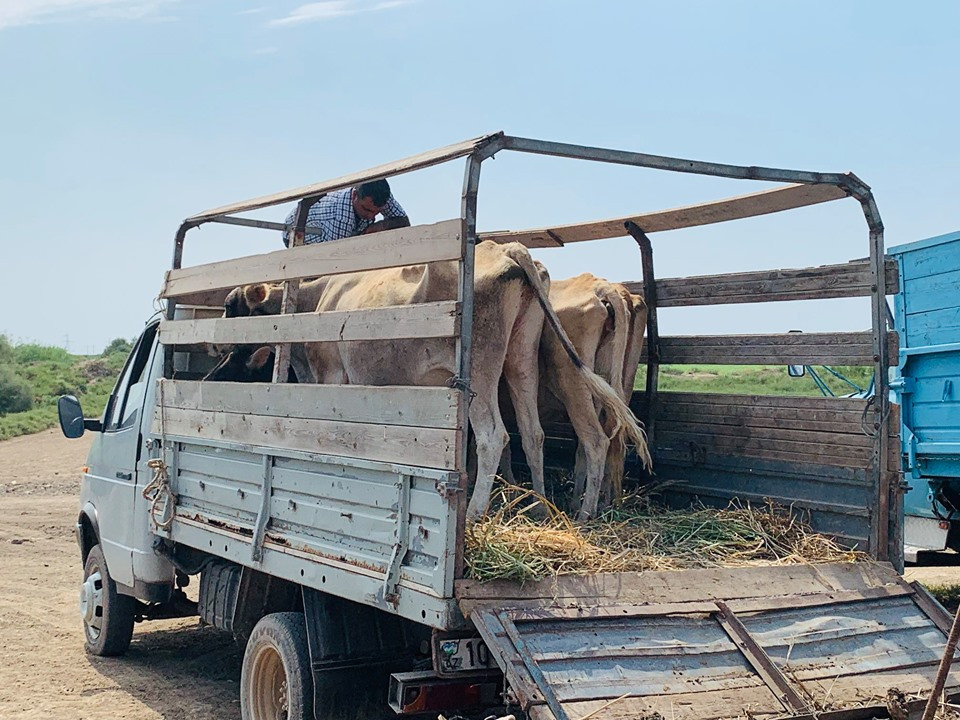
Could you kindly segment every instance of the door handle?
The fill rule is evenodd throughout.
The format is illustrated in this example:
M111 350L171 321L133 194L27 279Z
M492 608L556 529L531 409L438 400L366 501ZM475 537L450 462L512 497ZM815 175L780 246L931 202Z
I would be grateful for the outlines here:
M115 474L118 479L130 481L133 476L132 472L125 472L119 471L115 473Z

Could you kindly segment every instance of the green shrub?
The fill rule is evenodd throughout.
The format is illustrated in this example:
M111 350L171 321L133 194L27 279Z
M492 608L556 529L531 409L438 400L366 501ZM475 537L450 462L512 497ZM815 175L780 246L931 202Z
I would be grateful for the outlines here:
M14 357L17 363L21 364L45 361L61 364L69 364L73 362L72 356L63 348L33 344L21 344L13 348Z
M116 338L107 345L102 354L102 356L106 356L114 354L121 354L125 356L129 354L133 346L132 342L123 338Z
M14 358L14 352L13 347L6 335L0 334L0 363L6 364L12 362Z
M0 365L0 415L5 415L11 413L17 413L29 410L33 407L34 397L34 390L28 381L18 376L10 366Z

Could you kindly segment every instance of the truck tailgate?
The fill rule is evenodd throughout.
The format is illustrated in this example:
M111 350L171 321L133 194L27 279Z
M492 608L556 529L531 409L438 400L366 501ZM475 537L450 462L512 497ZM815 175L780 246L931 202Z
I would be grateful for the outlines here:
M952 619L921 587L906 583L888 564L866 563L700 570L562 577L537 583L459 581L457 595L462 612L473 620L505 675L519 704L536 720L606 720L649 717L658 712L666 720L814 715L823 718L839 710L845 719L884 716L888 689L897 688L909 698L929 694ZM948 677L948 693L960 687L960 669Z

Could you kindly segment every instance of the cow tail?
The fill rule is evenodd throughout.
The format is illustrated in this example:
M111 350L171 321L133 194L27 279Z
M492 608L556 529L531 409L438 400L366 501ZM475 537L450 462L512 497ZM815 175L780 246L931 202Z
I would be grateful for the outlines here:
M628 349L632 326L630 310L621 294L614 288L612 292L606 292L602 299L610 305L613 311L614 321L610 377L615 389L622 388L625 362ZM612 499L622 498L624 468L622 463L613 463L612 467L607 468ZM613 447L612 457L624 458L626 448L626 425L622 424L611 436L610 440ZM620 396L625 402L629 402L629 397L624 394Z
M557 336L563 348L592 395L611 416L615 428L614 432L624 432L628 440L635 446L638 456L647 469L652 468L652 461L647 445L645 434L639 422L617 392L602 378L587 368L579 357L569 337L564 330L548 298L548 294L534 265L533 260L526 248L520 245L522 252L504 245L505 252L521 267L543 310L548 323Z

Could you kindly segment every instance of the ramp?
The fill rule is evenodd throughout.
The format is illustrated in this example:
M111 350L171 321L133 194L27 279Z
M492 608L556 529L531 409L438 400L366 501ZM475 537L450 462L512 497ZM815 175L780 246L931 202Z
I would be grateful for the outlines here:
M797 716L850 719L888 716L885 705L888 689L897 688L910 699L929 694L952 619L921 587L906 583L889 564L867 563L573 576L531 584L461 581L456 590L462 612L474 621L519 703L534 720L622 720L662 716L665 720ZM960 670L953 671L947 681L948 692L960 688Z

